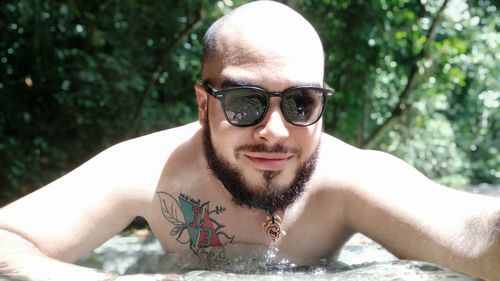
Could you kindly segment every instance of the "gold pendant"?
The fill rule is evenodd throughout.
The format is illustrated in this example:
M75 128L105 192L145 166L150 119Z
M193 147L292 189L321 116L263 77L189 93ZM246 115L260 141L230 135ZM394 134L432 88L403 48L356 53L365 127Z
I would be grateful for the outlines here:
M280 216L276 215L269 215L271 216L266 216L266 220L263 224L263 226L266 230L266 233L275 241L279 239L281 234L286 235L286 231L285 233L281 228L281 220Z

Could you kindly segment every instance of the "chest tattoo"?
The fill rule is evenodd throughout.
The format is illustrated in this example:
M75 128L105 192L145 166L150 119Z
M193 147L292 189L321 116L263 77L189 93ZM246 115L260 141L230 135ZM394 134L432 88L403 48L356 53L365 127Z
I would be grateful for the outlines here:
M196 200L185 195L181 194L176 198L170 194L165 192L156 192L160 199L161 209L162 213L167 222L173 225L169 235L176 236L177 241L183 244L188 244L191 250L198 255L204 252L209 248L222 246L233 241L234 237L227 234L221 230L226 226L217 222L213 217L226 211L226 208L218 206L210 210L209 201L201 203L200 199Z

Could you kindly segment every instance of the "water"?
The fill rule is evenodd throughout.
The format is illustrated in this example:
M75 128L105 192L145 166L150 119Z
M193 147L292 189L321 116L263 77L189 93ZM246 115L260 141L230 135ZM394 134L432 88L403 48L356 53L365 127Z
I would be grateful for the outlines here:
M365 281L376 280L413 281L428 280L472 281L477 279L429 263L399 260L378 244L360 234L355 235L344 247L338 256L322 260L315 265L303 266L292 263L281 257L277 249L267 249L242 245L232 245L224 250L216 250L206 254L200 258L188 253L165 255L158 241L150 234L146 232L126 233L113 238L79 261L78 264L92 267L119 274L152 274L160 272L181 274L184 280L265 280L269 281L288 280L307 280L311 281L322 280L361 280Z
M189 281L200 280L221 280L259 280L274 281L285 280L289 281L300 280L309 280L313 281L326 280L335 281L339 280L348 281L383 281L388 280L399 281L410 280L414 281L427 280L454 281L477 280L466 276L443 269L430 265L414 262L395 262L390 264L376 264L356 269L334 273L295 273L273 274L253 274L245 275L221 272L199 271L193 271L183 274L182 278Z

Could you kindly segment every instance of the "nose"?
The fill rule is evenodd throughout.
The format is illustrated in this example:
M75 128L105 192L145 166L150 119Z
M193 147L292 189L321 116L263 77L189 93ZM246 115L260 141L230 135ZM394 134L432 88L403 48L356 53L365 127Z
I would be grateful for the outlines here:
M258 139L266 141L269 145L273 145L282 142L289 137L289 131L287 127L287 122L282 115L281 110L279 104L279 99L276 99L274 105L272 100L270 106L270 107L264 119L257 127L254 132L254 136Z

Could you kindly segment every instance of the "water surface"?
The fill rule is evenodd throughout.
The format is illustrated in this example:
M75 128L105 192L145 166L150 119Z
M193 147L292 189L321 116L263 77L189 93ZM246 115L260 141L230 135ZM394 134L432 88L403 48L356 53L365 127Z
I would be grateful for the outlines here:
M241 245L231 245L223 251L214 251L200 258L189 252L165 255L159 243L151 234L145 232L139 233L125 233L113 238L78 262L80 264L119 274L129 274L180 273L184 280L267 280L271 281L286 280L345 280L349 281L392 280L404 281L437 280L471 281L478 279L438 266L423 262L399 260L378 244L360 234L355 235L344 247L337 257L322 260L314 265L301 265L295 264L282 257L277 249L268 249L261 247Z

